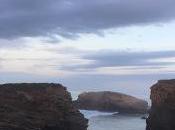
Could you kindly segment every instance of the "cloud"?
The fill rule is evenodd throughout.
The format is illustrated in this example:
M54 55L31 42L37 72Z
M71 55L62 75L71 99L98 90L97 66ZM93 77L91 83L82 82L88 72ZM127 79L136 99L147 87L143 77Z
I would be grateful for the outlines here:
M0 72L17 72L33 74L41 75L54 76L60 76L60 77L74 74L76 73L69 70L62 69L62 66L67 65L73 66L78 65L82 65L87 64L91 61L82 59L80 55L81 55L82 52L77 49L72 49L68 47L68 48L58 46L58 47L53 46L55 47L48 46L51 44L47 45L41 46L43 45L38 45L31 47L26 47L22 49L17 48L13 48L9 50L9 48L4 49L0 50ZM67 50L68 51L70 52L68 54Z
M99 51L92 53L86 54L82 54L79 57L85 61L91 61L84 64L76 64L72 65L66 64L68 65L62 65L60 69L73 72L76 74L97 75L137 75L164 74L174 74L175 72L175 52L173 51L162 51L142 52L136 52L118 51L106 50L104 51Z
M116 28L126 26L142 24L148 24L158 22L163 22L175 19L175 7L174 9L175 1L173 0L131 0L87 0L89 1L81 0L32 0L0 0L0 10L1 14L0 19L0 38L5 39L25 37L36 37L45 36L53 38L59 36L67 38L75 38L79 36L79 34L86 33L98 33L104 30L112 28Z
M72 47L54 46L49 44L43 46L38 44L32 48L28 48L20 50L18 49L11 49L10 51L7 49L0 52L0 71L11 72L23 72L31 74L38 74L42 75L63 77L64 76L72 76L85 74L86 75L131 75L159 73L163 74L170 73L175 73L175 51L171 50L167 51L158 51L138 52L128 51L106 50L101 51L89 50L80 50Z
M175 65L175 62L173 58L175 58L175 51L161 51L143 52L135 52L119 51L106 50L102 51L99 51L87 54L82 55L82 59L91 61L91 63L90 64L75 66L65 66L66 69L92 69L108 67L131 67L133 70L133 66L137 70L136 65L139 69L141 66L143 70L143 66L144 67L151 69L152 68L154 69L159 67L162 68L159 66L164 66ZM128 69L130 68L126 68Z

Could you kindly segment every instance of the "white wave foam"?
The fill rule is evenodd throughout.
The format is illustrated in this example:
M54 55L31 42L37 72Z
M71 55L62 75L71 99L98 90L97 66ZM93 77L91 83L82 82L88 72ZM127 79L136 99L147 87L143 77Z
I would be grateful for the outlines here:
M84 110L80 110L81 113L84 114L85 118L88 118L89 119L93 117L100 116L106 116L115 114L117 113L105 112L96 111Z

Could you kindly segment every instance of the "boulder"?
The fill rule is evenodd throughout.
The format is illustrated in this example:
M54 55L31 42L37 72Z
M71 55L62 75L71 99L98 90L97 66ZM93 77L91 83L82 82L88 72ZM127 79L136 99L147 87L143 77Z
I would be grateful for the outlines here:
M84 117L73 105L70 93L67 92L66 88L59 84L52 84L38 83L36 84L8 84L0 85L0 130L86 130L88 121Z
M149 116L147 120L147 130L175 130L175 79L173 80L161 80L157 83L151 87L151 98L152 104L151 108L149 112Z
M91 110L95 110L107 112L111 112L128 113L145 113L147 112L148 104L146 101L140 99L124 94L116 92L105 91L101 92L86 92L79 95L77 100L73 102L78 109Z

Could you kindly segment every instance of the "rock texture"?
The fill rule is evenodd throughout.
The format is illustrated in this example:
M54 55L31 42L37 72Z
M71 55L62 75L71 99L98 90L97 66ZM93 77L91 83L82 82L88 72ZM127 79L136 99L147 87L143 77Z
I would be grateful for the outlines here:
M148 104L146 101L139 99L138 99L134 97L119 93L115 92L103 91L105 92L88 92L80 94L77 100L75 101L74 102L75 106L80 109L90 110L94 110L110 112L128 113L146 113L147 111Z
M59 84L5 84L0 86L0 130L86 130L87 126L87 121L81 113L73 106L72 101L70 94L66 90L66 88Z
M149 117L147 120L147 130L175 130L175 79L173 80L162 80L160 81L156 84L151 87L151 94L152 106L150 112Z

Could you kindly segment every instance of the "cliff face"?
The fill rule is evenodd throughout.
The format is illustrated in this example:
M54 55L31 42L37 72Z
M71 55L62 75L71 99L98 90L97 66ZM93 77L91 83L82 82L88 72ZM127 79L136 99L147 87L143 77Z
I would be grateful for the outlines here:
M148 105L146 101L139 99L138 99L134 97L119 93L113 92L105 91L103 92L89 92L80 94L78 98L74 103L76 107L80 109L91 110L96 110L110 112L130 113L146 113Z
M66 88L59 84L5 84L0 86L0 130L87 130L87 121L81 113L77 109L73 107L72 100L70 94L66 90Z
M175 130L175 80L161 80L156 84L151 87L151 94L152 106L150 112L150 114L147 120L147 130Z

